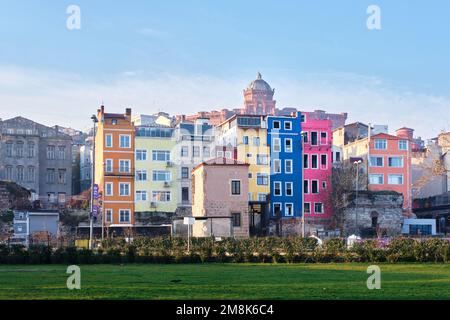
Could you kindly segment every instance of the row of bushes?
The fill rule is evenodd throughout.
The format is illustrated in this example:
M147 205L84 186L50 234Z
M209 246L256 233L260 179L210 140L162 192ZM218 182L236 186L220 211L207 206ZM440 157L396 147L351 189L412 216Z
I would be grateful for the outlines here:
M46 246L31 246L27 249L21 246L0 246L0 264L89 264L112 263L189 263L222 262L299 263L361 262L387 262L391 263L402 262L448 262L450 255L450 242L445 239L432 239L420 240L409 238L395 238L387 245L383 245L374 240L369 240L357 243L350 248L346 246L344 239L335 238L325 241L323 245L319 246L314 238L257 238L240 240L230 239L219 241L209 238L191 239L190 249L187 253L187 241L182 238L139 238L134 240L132 244L128 244L122 239L109 240L102 243L101 249L90 250L71 247L54 249Z

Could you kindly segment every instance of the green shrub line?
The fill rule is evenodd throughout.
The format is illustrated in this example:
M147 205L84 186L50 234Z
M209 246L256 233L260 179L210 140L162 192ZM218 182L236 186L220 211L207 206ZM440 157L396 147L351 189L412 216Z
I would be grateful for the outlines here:
M254 263L338 263L359 262L392 263L415 262L449 263L450 255L450 242L446 239L417 239L401 237L392 239L387 245L377 240L367 240L354 244L351 248L346 247L345 239L335 238L327 240L320 247L315 238L304 238L298 237L284 238L266 237L268 238L234 239L225 239L221 241L216 241L212 238L192 238L189 253L187 249L187 240L183 238L137 238L129 245L124 239L104 240L99 249L92 250L69 247L55 249L44 245L34 245L27 248L15 245L9 247L5 245L0 245L0 264L109 264L132 263L204 263L208 262L231 263L249 262Z

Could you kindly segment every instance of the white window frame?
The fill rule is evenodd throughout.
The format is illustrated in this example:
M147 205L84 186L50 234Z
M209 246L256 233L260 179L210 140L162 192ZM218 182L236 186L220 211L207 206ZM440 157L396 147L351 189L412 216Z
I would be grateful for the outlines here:
M311 214L311 202L304 202L303 213L307 214ZM305 207L308 203L309 207L309 212L305 212Z
M288 130L291 131L292 129L292 121L285 121L284 124L284 130ZM286 127L287 124L289 124L289 128Z
M302 187L304 194L310 194L311 184L310 179L304 179L304 182ZM307 188L305 188L305 181L307 184Z
M119 212L119 222L122 223L127 223L131 222L131 211L128 209L120 209ZM122 219L122 213L127 213L128 215L127 214L128 219Z
M324 214L325 212L325 207L323 202L314 202L314 214ZM316 209L316 205L317 205L320 204L321 206L321 212L317 212Z
M105 172L110 173L114 171L114 163L113 159L105 159ZM109 161L110 163L110 168L108 165Z
M388 174L388 184L391 185L404 185L404 175L402 174ZM391 183L391 177L393 176L400 176L401 178L401 183Z
M377 150L387 150L387 139L375 139L374 142L374 149ZM378 143L382 141L384 141L384 148L379 148L379 144Z
M285 196L289 197L293 197L294 195L294 183L292 182L285 182ZM288 185L290 185L291 190L291 194L288 194Z
M378 168L384 167L384 156L376 155L371 155L369 159L369 166L372 167L380 167ZM382 163L381 166L377 165L373 165L372 160L374 158L378 158L376 159L380 158L382 159Z
M135 192L135 196L136 202L143 202L147 201L148 197L147 196L147 191L143 190L136 190ZM146 195L145 196L143 199L142 195ZM139 193L139 197L138 195Z
M327 145L328 143L327 144L328 140L328 132L324 131L321 131L319 137L318 137L320 141L319 140L319 145ZM322 136L321 138L322 133L325 133L325 143L322 143Z
M311 190L311 194L315 195L320 194L320 189L319 180L317 179L311 179L311 184L310 188ZM317 184L317 193L314 193L313 190L313 183L316 182Z
M135 177L136 181L147 181L148 179L148 175L147 170L143 169L138 169L140 170L136 170L136 174ZM139 175L144 175L145 177L145 179L143 179L139 178Z
M124 149L130 149L132 144L131 139L131 135L127 135L121 134L119 140L119 148ZM127 139L128 141L128 146L125 146L121 143L125 141L122 141L122 138L129 138Z
M284 143L284 148L286 153L292 153L293 151L293 142L292 138L285 138ZM290 142L290 146L288 149L287 143L285 142L289 141Z
M276 174L281 174L282 172L281 159L273 159L273 173ZM276 163L278 163L278 167L279 169L280 170L276 171L277 165L276 167Z
M131 183L126 183L120 182L119 185L119 196L123 197L127 197L131 195ZM127 191L128 194L122 194L122 186L128 186L128 191L127 189L128 193Z
M404 157L402 156L389 156L388 159L388 167L391 168L403 168L404 166ZM401 160L401 165L399 166L391 166L390 163L389 164L391 158L400 158Z
M399 140L398 143L398 150L407 151L409 146L408 140ZM406 144L406 148L402 148L400 147L403 142Z
M294 203L285 203L285 216L289 217L293 217L294 215ZM288 214L288 209L289 205L291 208L291 214Z
M136 149L135 154L135 160L138 161L146 161L147 159L147 150L145 149ZM138 159L138 153L140 153L141 157L141 159Z
M113 135L111 134L105 134L105 147L108 148L112 148L113 146ZM112 143L108 144L108 137L110 137L110 142Z
M272 186L274 186L273 191L274 189L274 196L281 196L283 195L282 188L282 182L280 181L274 181L274 185ZM277 190L276 186L278 183L279 187L280 194L276 194L276 188Z
M320 139L319 132L317 131L311 131L310 134L309 138L310 138L309 142L311 146L319 146L320 144ZM312 141L312 134L315 133L316 133L317 139L317 144L313 144Z
M275 152L280 153L281 151L281 139L279 138L273 138L273 152ZM277 147L279 148L276 148Z
M320 161L319 165L321 170L327 170L328 168L328 154L324 153L326 154L320 154L320 158L319 163ZM322 156L325 156L325 166L322 165Z
M112 182L109 182L105 183L105 196L114 196L114 184ZM110 186L110 191L112 192L108 193L108 186Z
M273 120L273 129L276 130L280 130L281 128L281 122L279 120L275 120L274 122ZM278 128L275 127L276 122L278 124Z
M106 209L105 212L105 222L110 223L113 221L113 209Z
M274 202L272 206L272 216L275 216L275 207L277 204L280 208L280 216L282 216L283 211L283 207L281 202Z
M285 173L288 174L293 174L293 159L285 159L285 163L284 165L285 169ZM287 170L288 166L287 163L290 163L290 166L291 170L289 171Z
M128 159L119 159L119 172L122 173L130 173L131 171L131 161ZM124 167L128 167L126 168L128 169L124 171L122 167L122 163L128 163L128 165Z
M384 178L384 174L380 173L371 173L370 175L369 173L368 179L369 177L369 181L368 181L370 185L383 185L385 183ZM379 179L380 175L382 179L380 180L383 182L379 183L373 183L371 179L373 177L375 177L376 175Z
M319 155L317 154L311 154L311 169L314 170L318 170L320 168ZM313 167L313 159L314 155L316 158L316 167Z

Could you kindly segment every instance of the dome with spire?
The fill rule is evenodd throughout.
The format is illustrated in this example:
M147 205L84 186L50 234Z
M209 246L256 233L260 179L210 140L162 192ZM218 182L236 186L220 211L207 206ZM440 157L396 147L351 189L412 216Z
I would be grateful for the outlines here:
M262 76L260 72L257 73L257 78L248 85L247 90L252 89L250 90L264 91L271 92L273 91L269 84L264 80L263 81Z

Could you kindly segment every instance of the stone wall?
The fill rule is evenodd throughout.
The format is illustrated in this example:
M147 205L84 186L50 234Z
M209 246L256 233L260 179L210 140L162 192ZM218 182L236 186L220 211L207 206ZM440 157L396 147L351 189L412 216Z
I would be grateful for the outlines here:
M368 192L360 192L358 196L357 207L354 193L350 196L350 200L347 207L344 211L344 230L345 234L354 233L358 228L359 232L365 229L373 228L374 231L383 229L387 235L393 235L400 234L403 221L403 198L402 194L391 192L379 191L381 192L370 191Z

